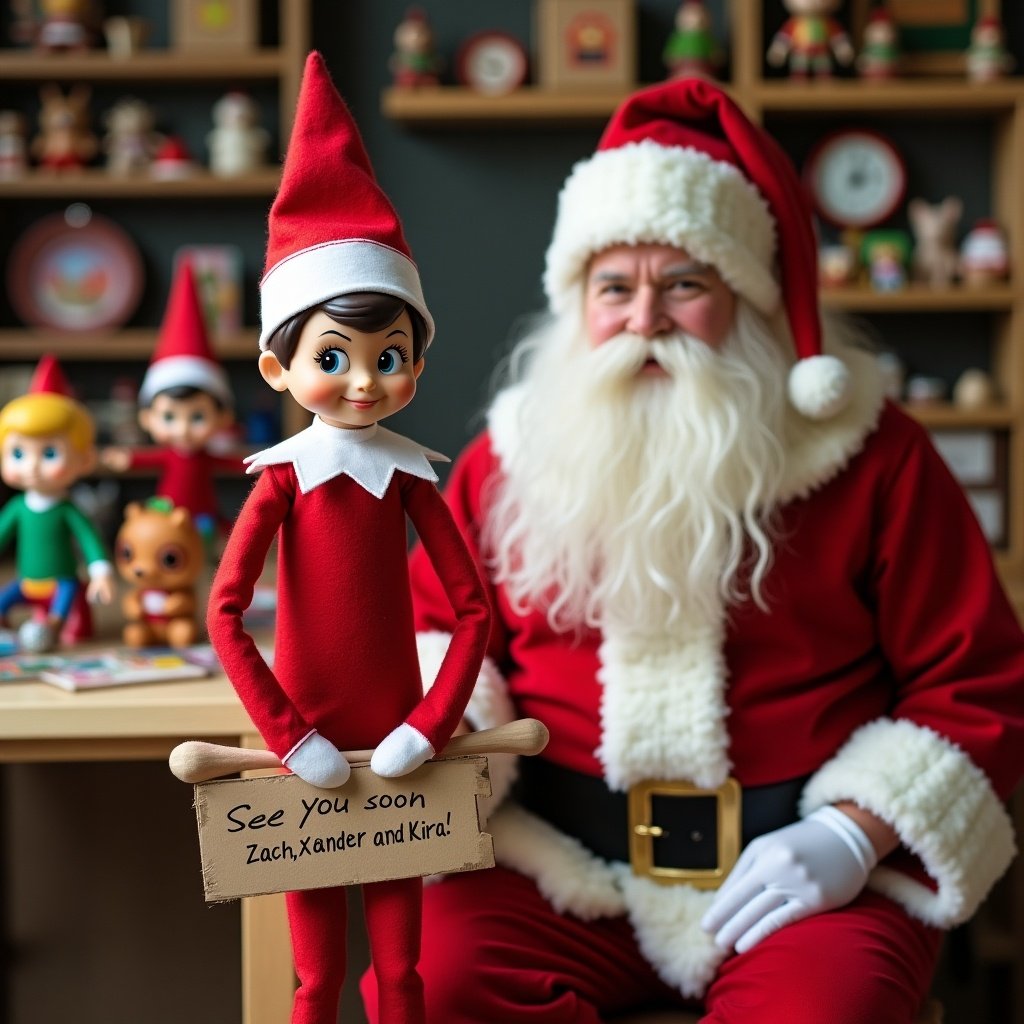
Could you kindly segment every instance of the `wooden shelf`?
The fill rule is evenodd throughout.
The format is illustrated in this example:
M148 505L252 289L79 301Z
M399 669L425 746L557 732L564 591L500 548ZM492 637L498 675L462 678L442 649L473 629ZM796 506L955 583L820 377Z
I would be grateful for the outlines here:
M547 90L532 86L524 87L502 96L490 97L464 87L439 86L419 89L388 88L382 94L382 111L386 117L409 125L431 126L478 124L503 125L516 122L554 125L577 122L604 122L629 90L570 92Z
M1006 312L1013 308L1015 297L1013 290L1009 285L985 288L972 288L956 285L943 289L933 289L921 284L913 284L901 290L888 292L877 291L865 286L837 288L823 288L821 292L822 304L827 308L846 311L890 313L899 312L973 312L977 311Z
M279 49L264 49L237 55L220 53L202 54L180 53L173 50L152 50L124 59L113 59L102 49L79 54L39 54L30 50L0 49L0 80L29 82L70 81L196 82L200 83L239 80L251 81L278 78L283 72L286 57Z
M963 409L948 403L924 404L908 404L903 405L905 411L928 429L1010 429L1015 424L1017 417L1015 411L1003 404L975 409Z
M1010 112L1024 97L1024 82L1011 78L991 83L972 83L956 79L901 79L885 82L870 82L859 79L821 81L764 81L751 86L749 98L767 114L808 113L867 112L884 116L927 115L946 117L953 113L979 113Z
M117 331L77 334L50 330L18 329L0 330L0 360L34 362L44 353L51 353L63 360L106 361L150 359L158 334L157 330L140 328ZM214 352L223 360L255 360L259 353L256 329L232 337L213 341Z
M280 179L280 167L271 166L249 174L232 177L219 177L203 170L190 177L176 180L158 180L145 175L130 176L112 174L101 168L92 168L73 172L49 174L37 170L16 179L0 181L0 199L68 199L71 195L78 199L103 198L131 199L176 198L188 199L213 198L247 198L274 195Z

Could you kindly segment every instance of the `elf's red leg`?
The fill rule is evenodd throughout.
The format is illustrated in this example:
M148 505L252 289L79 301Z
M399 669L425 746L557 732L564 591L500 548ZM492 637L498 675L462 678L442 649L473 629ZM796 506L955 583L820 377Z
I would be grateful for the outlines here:
M291 1024L336 1024L340 993L345 978L347 909L345 888L336 888L285 893L291 936L293 959L299 984L293 1003Z
M425 1012L423 984L417 969L420 953L420 938L422 907L422 879L417 877L363 885L362 891L373 969L377 982L378 1011L376 1019L382 1024L425 1024Z

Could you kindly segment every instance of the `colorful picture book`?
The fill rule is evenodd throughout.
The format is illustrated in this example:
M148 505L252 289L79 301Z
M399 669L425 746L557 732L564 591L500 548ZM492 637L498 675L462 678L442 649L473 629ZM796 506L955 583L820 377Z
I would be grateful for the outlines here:
M201 678L210 674L208 668L189 659L181 652L165 648L120 649L94 652L87 655L63 657L60 664L40 671L38 679L70 691L76 691L128 684Z

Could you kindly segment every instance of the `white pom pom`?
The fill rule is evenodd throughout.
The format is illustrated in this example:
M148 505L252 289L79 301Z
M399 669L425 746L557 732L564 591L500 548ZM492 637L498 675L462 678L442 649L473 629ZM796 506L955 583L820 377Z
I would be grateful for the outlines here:
M788 377L788 393L791 404L805 417L816 420L824 420L838 413L847 405L850 395L850 383L849 372L845 364L834 356L820 355L799 360L793 367Z

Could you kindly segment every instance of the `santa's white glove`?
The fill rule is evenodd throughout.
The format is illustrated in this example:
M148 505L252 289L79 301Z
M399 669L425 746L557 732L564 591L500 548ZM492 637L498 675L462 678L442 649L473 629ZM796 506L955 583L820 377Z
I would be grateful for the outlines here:
M434 749L424 735L407 723L403 723L393 730L376 748L371 758L370 765L372 771L383 777L396 777L404 775L414 770L434 755Z
M283 765L304 781L319 788L332 789L342 785L348 780L352 769L343 754L329 741L314 730L290 751L282 760Z
M878 858L869 837L850 817L827 805L801 821L757 838L746 848L700 922L705 932L714 933L716 946L742 953L787 924L849 903L861 892Z

